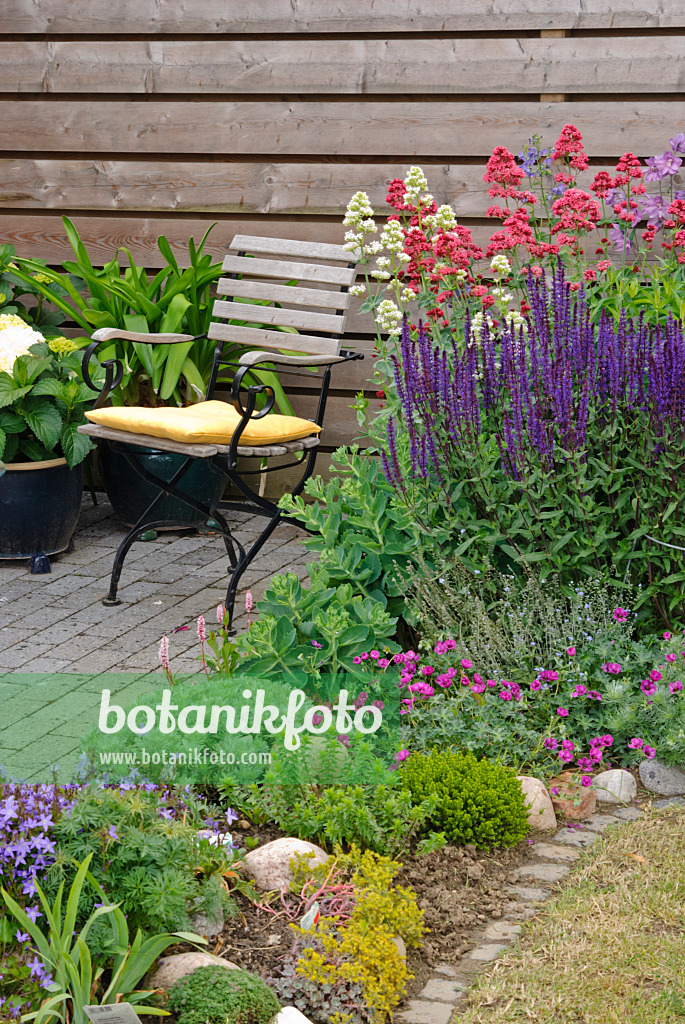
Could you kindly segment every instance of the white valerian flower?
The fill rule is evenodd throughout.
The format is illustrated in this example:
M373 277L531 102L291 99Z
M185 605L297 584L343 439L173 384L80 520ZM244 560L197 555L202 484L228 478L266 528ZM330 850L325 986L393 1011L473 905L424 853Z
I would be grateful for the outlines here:
M511 274L511 266L507 257L503 254L498 254L493 257L489 268L495 273L506 275Z
M392 335L399 335L399 328L402 318L402 312L393 301L386 299L379 304L376 314L377 325L380 329Z
M422 205L429 206L434 202L434 198L432 194L426 193L420 197Z
M456 215L451 206L445 204L440 206L435 214L426 215L424 221L432 231L449 231L455 229L457 222Z
M428 183L422 168L415 166L411 166L404 180L404 184L407 190L405 198L408 203L415 206L419 206L420 194L428 189Z
M376 262L379 269L385 269L391 265L390 259L386 256L379 256Z
M383 250L382 243L378 240L374 240L365 245L365 250L368 256L375 255Z
M400 293L400 297L401 301L406 302L411 302L416 300L417 296L415 292L411 289L405 286Z
M498 303L505 305L513 300L513 294L502 288L493 288L492 293Z
M527 332L527 324L523 315L518 310L509 310L504 314L504 318L507 323L517 329L522 328L524 332Z
M11 324L0 329L0 370L10 374L18 356L30 354L30 347L45 340L42 334L30 328L25 322L21 320L22 326Z
M365 294L366 290L366 286L363 284L357 284L359 285L354 285L349 288L349 292L351 295L359 297Z
M411 257L408 253L402 252L397 254L395 258L397 262L407 264L411 262Z
M391 275L388 271L382 270L376 270L371 272L370 276L379 281L386 281L390 279Z
M344 226L354 227L358 229L365 225L364 230L369 231L376 231L376 224L369 218L373 218L374 212L368 194L360 190L352 196L347 206L345 217L343 221Z
M383 229L380 240L383 248L391 252L401 253L404 247L404 235L399 221L393 220L388 221Z
M345 232L345 240L343 245L343 249L350 252L359 259L361 259L363 252L363 234L351 231Z

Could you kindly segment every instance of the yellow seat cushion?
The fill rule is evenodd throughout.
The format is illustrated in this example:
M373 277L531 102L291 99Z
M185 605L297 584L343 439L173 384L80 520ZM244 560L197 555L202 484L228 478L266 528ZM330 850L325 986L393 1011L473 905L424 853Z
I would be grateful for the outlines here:
M210 400L185 408L159 407L155 408L129 407L107 408L86 412L87 418L97 424L115 429L188 443L206 443L229 444L233 435L241 420L241 416L232 405L222 401ZM276 444L299 439L319 433L321 428L312 422L301 418L276 414L269 414L263 418L251 420L240 438L240 443L254 446Z

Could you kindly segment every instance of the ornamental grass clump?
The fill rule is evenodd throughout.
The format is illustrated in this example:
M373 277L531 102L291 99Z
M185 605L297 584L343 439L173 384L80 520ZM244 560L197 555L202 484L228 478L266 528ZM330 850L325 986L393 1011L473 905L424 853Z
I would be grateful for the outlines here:
M527 289L531 308L524 328L502 325L496 338L486 321L476 332L467 318L464 349L455 336L447 346L433 343L421 328L416 341L405 322L398 354L392 358L397 401L388 423L383 465L386 475L417 522L475 568L490 554L498 567L539 563L541 578L555 571L564 585L578 586L588 574L621 585L642 586L634 608L648 604L667 625L684 611L682 556L685 519L679 499L679 475L685 449L685 339L682 322L671 319L657 327L623 317L618 325L605 316L593 324L583 291L573 292L559 264L549 287L543 278L532 278Z
M460 845L473 844L480 847L507 847L517 844L528 832L529 828L523 793L514 771L484 759L479 761L471 754L433 748L429 755L415 753L406 760L402 769L403 782L417 804L433 795L439 797L439 803L430 823L432 827L443 832L448 841Z

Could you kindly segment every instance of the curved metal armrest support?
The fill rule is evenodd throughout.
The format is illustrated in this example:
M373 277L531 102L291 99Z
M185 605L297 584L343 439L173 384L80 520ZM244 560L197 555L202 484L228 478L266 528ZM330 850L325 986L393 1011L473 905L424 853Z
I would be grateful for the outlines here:
M248 365L240 368L233 379L231 393L232 402L235 409L243 417L244 423L238 428L241 434L248 420L264 418L273 409L275 402L275 393L272 386L264 384L257 384L248 385L243 389L242 381L246 374L250 373L252 367ZM257 397L261 394L267 394L267 400L263 409L255 412ZM241 389L247 391L247 407L243 404Z

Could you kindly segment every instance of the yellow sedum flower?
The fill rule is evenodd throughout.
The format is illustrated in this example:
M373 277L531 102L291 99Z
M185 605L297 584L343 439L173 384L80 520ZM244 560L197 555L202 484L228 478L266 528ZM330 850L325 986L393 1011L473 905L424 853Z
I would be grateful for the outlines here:
M51 351L59 356L64 356L78 350L78 345L72 340L62 336L48 340L48 346Z

